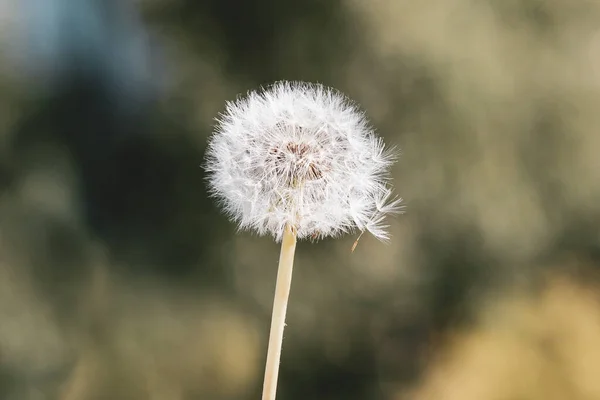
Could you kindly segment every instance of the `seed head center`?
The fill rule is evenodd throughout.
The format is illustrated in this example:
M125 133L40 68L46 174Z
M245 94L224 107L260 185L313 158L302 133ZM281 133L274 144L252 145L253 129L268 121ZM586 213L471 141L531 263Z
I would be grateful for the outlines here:
M285 181L288 186L295 186L304 182L317 180L323 177L323 163L319 160L320 148L304 143L288 142L281 146L271 148L269 152L270 156L270 162L273 165L277 175Z

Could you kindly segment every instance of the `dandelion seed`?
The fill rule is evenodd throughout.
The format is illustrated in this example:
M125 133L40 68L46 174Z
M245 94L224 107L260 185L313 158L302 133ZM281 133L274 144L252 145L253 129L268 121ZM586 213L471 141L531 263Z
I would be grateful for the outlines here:
M263 391L263 400L274 400L275 396L285 317L291 281L296 239L317 240L357 231L361 232L353 246L352 252L365 230L384 241L389 239L385 219L388 214L402 211L401 199L393 197L389 182L389 170L396 157L393 150L386 149L381 138L377 137L364 115L357 106L341 93L321 85L297 82L279 82L263 90L251 92L245 97L227 103L225 112L220 116L214 133L209 140L205 163L211 195L217 198L226 213L243 230L252 230L261 235L270 235L283 244L280 256Z

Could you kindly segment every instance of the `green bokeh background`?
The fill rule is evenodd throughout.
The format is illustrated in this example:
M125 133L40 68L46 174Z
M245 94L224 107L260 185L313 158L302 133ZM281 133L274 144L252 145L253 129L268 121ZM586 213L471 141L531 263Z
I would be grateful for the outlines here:
M12 71L8 58L2 57L0 101L0 399L174 399L259 399L279 249L272 240L237 231L208 196L201 165L208 135L225 102L248 90L282 79L318 82L341 90L360 104L385 142L403 150L393 170L395 190L406 200L407 213L391 220L392 241L387 246L365 235L354 253L349 252L355 237L298 244L277 399L361 400L421 400L600 399L600 327L595 278L600 259L600 3L587 0L334 0L322 1L142 0L134 3L148 29L160 40L165 69L153 78L168 81L162 94L125 122L115 116L114 101L97 100L79 85L42 88Z

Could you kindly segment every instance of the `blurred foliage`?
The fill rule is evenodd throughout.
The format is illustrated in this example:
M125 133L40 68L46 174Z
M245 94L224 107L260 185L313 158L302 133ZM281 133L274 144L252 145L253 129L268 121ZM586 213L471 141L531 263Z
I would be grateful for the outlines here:
M136 2L83 0L75 8L66 0L33 1L0 1L0 269L0 399L248 399L259 398L279 249L271 240L238 233L207 196L201 164L207 137L225 102L246 91L279 79L316 81L340 89L361 104L387 143L401 147L403 154L394 171L396 190L407 200L408 214L391 221L393 240L387 247L366 236L351 255L352 237L315 244L299 243L282 360L278 399L532 399L600 399L598 323L597 272L600 261L600 136L596 132L600 122L600 4L586 0L426 0L244 1L140 0Z

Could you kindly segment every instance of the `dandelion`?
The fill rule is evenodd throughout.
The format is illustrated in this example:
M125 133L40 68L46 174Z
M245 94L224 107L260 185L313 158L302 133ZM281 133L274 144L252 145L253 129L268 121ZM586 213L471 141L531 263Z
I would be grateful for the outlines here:
M205 163L211 195L218 199L226 214L238 224L240 230L250 230L262 235L270 235L278 242L282 242L277 279L263 390L263 400L274 400L275 396L285 317L291 282L293 262L297 239L317 240L353 232L369 232L382 241L389 240L385 218L388 214L402 211L401 199L394 197L389 182L389 170L395 159L395 151L386 149L382 139L376 136L365 116L356 105L341 93L318 84L279 82L263 90L250 92L246 97L227 103L225 112L220 116L214 133L209 140Z

